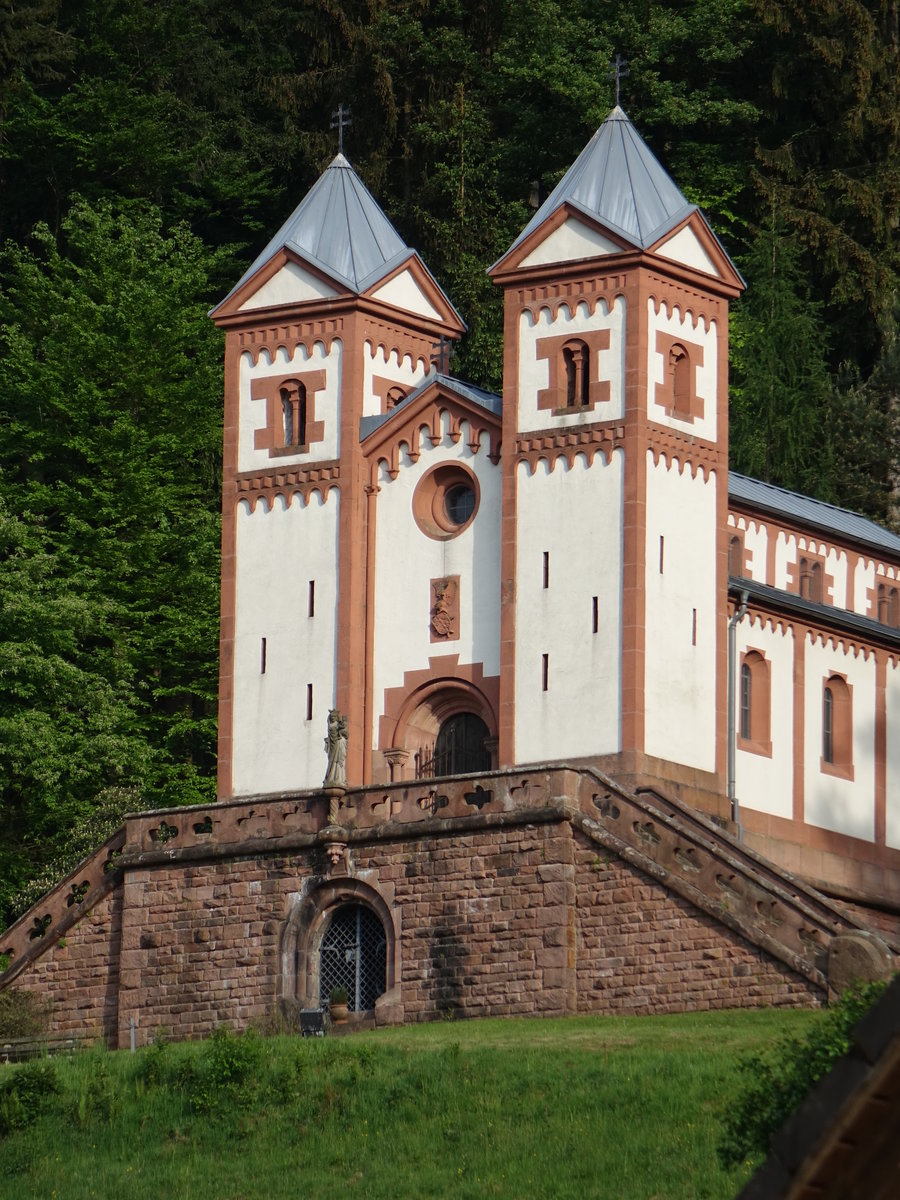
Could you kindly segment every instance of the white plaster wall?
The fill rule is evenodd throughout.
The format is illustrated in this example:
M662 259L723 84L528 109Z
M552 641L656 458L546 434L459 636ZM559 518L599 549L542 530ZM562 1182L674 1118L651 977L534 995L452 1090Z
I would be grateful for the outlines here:
M426 316L434 320L443 321L442 316L433 306L409 270L401 272L379 288L373 294L373 298L417 314Z
M339 493L333 488L325 501L317 491L311 493L308 506L296 495L289 506L277 496L270 512L261 499L252 513L247 503L239 504L236 517L236 601L234 667L233 786L236 795L313 787L322 783L327 763L323 745L328 711L335 697L336 627ZM308 617L308 581L315 580L315 613ZM306 720L307 686L313 684L313 720ZM266 674L261 673L261 639L266 637Z
M530 266L579 260L621 252L621 247L596 230L570 216L562 225L549 233L540 244L523 259L520 265L523 269Z
M625 302L623 297L617 297L609 312L603 299L597 301L592 312L584 301L577 305L573 314L565 304L560 305L555 321L549 308L541 308L536 321L529 310L521 314L519 328L518 429L526 432L550 427L580 425L621 418L624 414L625 347ZM537 343L539 339L549 337L576 337L580 334L602 329L610 330L610 349L598 351L598 380L610 382L609 399L597 404L588 412L558 414L537 407L538 393L549 386L550 358L537 358Z
M589 467L584 456L576 456L571 470L560 456L551 472L545 459L539 461L533 476L522 462L517 471L517 527L515 689L515 759L520 763L618 752L621 746L622 553L624 454L617 450L609 463L598 453ZM549 654L549 689L542 692L542 654ZM543 588L543 553L549 551L549 588ZM598 596L599 633L593 634L593 596Z
M271 306L302 302L317 299L337 297L337 292L326 284L318 277L305 270L296 263L288 262L240 306L240 311L256 309Z
M765 525L751 521L745 524L744 533L744 544L749 560L749 574L751 579L762 584L766 584L770 582L767 578L768 532Z
M862 615L869 615L869 596L875 587L876 565L873 560L860 557L857 561L854 577L854 587L853 591L854 601L853 607L855 612Z
M381 399L373 390L373 378L376 376L390 379L409 391L423 381L428 372L428 367L423 359L413 360L412 356L407 354L401 360L397 351L392 349L386 356L385 348L381 345L374 347L371 342L366 342L364 348L363 371L363 416L376 415L381 413Z
M657 313L655 302L651 297L648 301L648 416L655 422L683 432L687 430L694 436L711 441L717 440L717 402L718 348L716 323L688 312L683 313L676 305L671 312L665 304L661 304ZM703 347L703 364L696 369L695 391L698 397L703 400L703 416L688 422L670 416L661 404L656 403L656 387L665 381L666 355L656 350L658 332L670 334L686 345L699 345Z
M719 272L695 233L690 227L686 226L656 249L656 253L662 256L681 263L708 274L719 276Z
M645 749L648 754L707 771L715 771L716 693L716 510L717 476L697 472L694 477L676 461L670 467L662 456L655 466L651 452L647 453L645 667ZM663 572L659 570L660 536L664 538ZM696 646L693 642L693 610L696 614Z
M887 667L886 692L887 743L886 768L886 842L889 847L900 849L900 664L889 661Z
M789 819L793 816L794 721L793 700L794 637L792 628L778 625L774 628L760 620L753 621L749 615L737 625L736 636L734 729L740 730L740 657L750 649L760 652L769 664L771 757L737 748L735 763L735 783L737 796L742 807Z
M772 585L785 591L789 586L789 568L796 567L797 559L797 546L795 536L787 535L783 530L779 530L776 537L775 558L775 578Z
M807 640L805 655L805 820L809 824L870 841L874 840L874 814L875 772L874 767L876 658L870 654L868 659L837 647ZM826 678L832 674L844 675L852 691L853 747L853 780L846 780L821 771L823 690Z
M460 664L483 663L485 675L499 675L500 519L500 466L490 463L488 437L483 438L479 452L471 452L466 424L456 444L448 437L449 420L444 416L444 438L433 448L426 436L420 442L421 453L415 464L403 452L397 477L393 481L382 467L376 506L375 624L373 736L376 745L385 689L403 686L405 672L427 669L431 657L458 653ZM413 518L412 501L416 485L429 470L443 462L460 462L476 475L480 491L479 508L472 523L459 535L444 542L424 535ZM431 579L459 574L460 636L457 640L430 641Z
M299 463L333 460L339 456L340 401L342 369L342 343L336 338L327 354L323 343L316 341L310 354L302 344L290 356L284 347L279 347L272 362L265 351L260 354L258 362L254 365L250 353L242 354L240 362L238 456L238 471L268 469L274 464L281 468ZM304 371L326 371L325 389L308 394L308 401L314 396L314 420L324 422L324 440L313 444L310 450L292 455L281 455L276 459L271 459L267 450L255 450L255 431L266 428L266 401L251 399L251 383L254 379L289 374L296 371L301 378Z
M823 544L819 544L819 552L824 553L825 559L826 588L825 592L826 602L831 602L834 606L846 609L848 597L849 564L846 552L827 547ZM833 578L833 583L829 583L829 577Z

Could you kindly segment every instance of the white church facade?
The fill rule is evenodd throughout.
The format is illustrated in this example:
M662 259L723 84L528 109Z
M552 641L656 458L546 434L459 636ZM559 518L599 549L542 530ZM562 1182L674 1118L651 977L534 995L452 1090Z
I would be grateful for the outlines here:
M406 246L345 158L339 154L212 316L226 333L219 793L222 801L320 788L327 763L322 738L330 708L345 714L349 732L346 769L350 787L540 763L590 763L633 788L659 788L706 811L782 866L851 903L900 913L900 538L858 516L728 471L728 305L745 286L699 209L688 202L617 107L490 274L505 296L503 396L447 375L445 348L466 326L415 251Z

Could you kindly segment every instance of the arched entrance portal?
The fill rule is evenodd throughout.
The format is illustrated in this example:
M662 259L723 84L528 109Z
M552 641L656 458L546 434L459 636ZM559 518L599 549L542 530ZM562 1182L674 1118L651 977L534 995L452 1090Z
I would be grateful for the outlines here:
M464 711L454 714L442 723L430 754L420 752L416 757L416 777L442 776L491 770L491 756L485 742L490 738L490 730L481 717L474 713Z
M333 989L339 987L347 989L349 1011L362 1012L373 1010L377 999L386 992L386 939L384 929L377 915L364 904L351 903L340 906L332 913L322 938L320 950L320 1004L327 1005Z

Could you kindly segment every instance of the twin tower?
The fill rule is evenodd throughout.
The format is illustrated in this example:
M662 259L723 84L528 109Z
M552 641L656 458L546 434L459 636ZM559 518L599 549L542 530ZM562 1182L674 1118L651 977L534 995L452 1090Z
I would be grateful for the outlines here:
M666 781L720 797L725 791L727 584L727 315L743 283L698 208L688 203L617 106L490 275L505 292L503 399L446 374L442 347L464 334L464 324L415 251L406 246L346 159L339 154L212 316L226 332L219 788L221 798L291 792L322 785L327 711L337 707L348 722L347 780L353 786L547 762L590 760L628 782Z

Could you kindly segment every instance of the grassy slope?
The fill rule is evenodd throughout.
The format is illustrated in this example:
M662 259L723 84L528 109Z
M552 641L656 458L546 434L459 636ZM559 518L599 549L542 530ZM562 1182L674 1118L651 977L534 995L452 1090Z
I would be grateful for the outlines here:
M87 1052L54 1064L60 1093L43 1096L44 1114L0 1140L0 1176L4 1200L34 1197L74 1200L115 1195L118 1200L279 1200L283 1198L531 1197L692 1200L733 1196L748 1172L724 1173L716 1163L717 1115L735 1090L735 1059L786 1031L803 1032L815 1014L760 1010L678 1016L445 1023L324 1040L228 1038L128 1053ZM0 1067L0 1129L3 1095L13 1069Z

